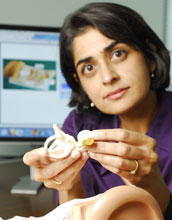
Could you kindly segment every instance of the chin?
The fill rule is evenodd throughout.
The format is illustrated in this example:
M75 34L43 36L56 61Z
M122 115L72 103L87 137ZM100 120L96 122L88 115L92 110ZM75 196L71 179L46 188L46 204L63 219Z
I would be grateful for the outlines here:
M121 115L126 113L132 109L132 107L128 107L128 109L126 105L122 106L123 105L105 105L107 106L103 108L99 108L100 111L106 114L115 115Z

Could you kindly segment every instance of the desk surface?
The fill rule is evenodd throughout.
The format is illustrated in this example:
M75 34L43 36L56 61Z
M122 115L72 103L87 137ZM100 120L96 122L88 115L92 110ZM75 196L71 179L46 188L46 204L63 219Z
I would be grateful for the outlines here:
M24 217L32 216L39 217L44 215L49 212L56 207L55 192L55 190L42 187L37 195L15 195L10 193L10 191L13 185L17 182L18 178L22 176L29 175L30 171L29 167L23 164L22 160L9 160L11 161L0 162L0 216L4 219L12 218L12 217L17 215L20 216L26 216Z

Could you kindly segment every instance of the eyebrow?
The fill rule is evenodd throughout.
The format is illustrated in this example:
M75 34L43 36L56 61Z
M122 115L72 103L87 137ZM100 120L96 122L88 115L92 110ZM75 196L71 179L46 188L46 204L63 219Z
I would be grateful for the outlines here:
M115 46L120 43L122 42L118 41L113 41L111 44L104 48L104 52L108 52L109 51Z
M115 46L121 42L119 41L113 41L112 43L103 49L103 52L108 52L109 51ZM77 62L76 67L76 68L81 64L89 61L93 58L91 57L92 56L88 57L82 59Z
M77 62L76 67L76 68L81 64L87 62L92 59L92 57L88 57L83 59L82 59Z

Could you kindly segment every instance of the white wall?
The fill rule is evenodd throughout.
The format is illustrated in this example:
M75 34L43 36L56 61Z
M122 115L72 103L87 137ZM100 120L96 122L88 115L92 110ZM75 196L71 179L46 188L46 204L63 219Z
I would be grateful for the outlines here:
M93 2L92 0L0 0L0 23L35 25L48 26L61 26L63 22L64 18L67 14L89 2ZM165 0L110 0L108 1L123 4L132 8L138 11L155 31L159 35L161 39L164 39L164 17L165 9L164 11ZM102 0L96 1L94 2L107 2L108 0Z
M171 63L172 61L172 1L170 0L166 0L167 2L167 15L166 30L165 42L168 49L169 49L171 57ZM171 81L170 89L172 92L172 63L171 66L171 71L170 69Z

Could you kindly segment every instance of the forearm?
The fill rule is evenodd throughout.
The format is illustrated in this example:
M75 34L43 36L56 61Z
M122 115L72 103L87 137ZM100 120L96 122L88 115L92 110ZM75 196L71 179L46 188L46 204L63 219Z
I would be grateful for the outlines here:
M152 194L157 201L163 213L164 213L168 206L170 199L170 193L166 185L164 184L166 183L162 183L162 186L161 184L157 184L160 186L155 186L155 188L153 189L151 189L150 193Z
M67 190L59 191L59 204L60 204L64 203L73 199L80 198L85 198L85 194L84 190L81 179L80 181L75 184L74 185L71 189Z
M163 213L164 213L168 206L170 199L170 194L168 189L162 177L161 176L158 166L157 168L156 166L157 172L154 172L153 174L149 176L149 180L148 181L144 181L142 184L138 184L138 186L139 186L147 191L152 194L153 197L155 198L159 205Z

